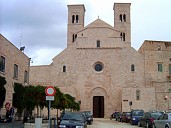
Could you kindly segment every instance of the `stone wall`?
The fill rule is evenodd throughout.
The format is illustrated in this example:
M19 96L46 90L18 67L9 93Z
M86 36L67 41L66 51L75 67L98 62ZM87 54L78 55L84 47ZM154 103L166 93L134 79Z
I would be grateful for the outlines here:
M25 84L23 85L28 85L29 83L28 78L29 80L29 75L28 73L27 83L25 83L24 78L25 71L27 71L29 74L30 58L28 57L3 36L0 33L0 56L3 56L5 59L5 72L0 72L0 76L5 77L7 82L6 86L5 84L6 92L6 98L5 103L8 102L10 102L12 105L12 100L14 91L13 86L15 82L18 83ZM18 78L14 78L14 64L18 65Z

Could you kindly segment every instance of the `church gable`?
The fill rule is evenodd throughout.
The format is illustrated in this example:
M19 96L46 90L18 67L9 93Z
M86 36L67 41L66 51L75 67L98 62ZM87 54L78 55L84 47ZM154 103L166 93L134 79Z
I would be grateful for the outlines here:
M96 20L85 27L86 28L95 28L98 27L96 28L100 27L104 27L113 29L113 27L102 20L100 19L96 19Z

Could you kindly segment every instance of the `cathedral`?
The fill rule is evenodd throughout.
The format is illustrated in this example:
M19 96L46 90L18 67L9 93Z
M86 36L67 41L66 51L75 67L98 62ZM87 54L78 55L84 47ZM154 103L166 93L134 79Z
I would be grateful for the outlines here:
M81 4L77 5L68 5L67 43L67 47L60 53L51 59L54 61L49 65L31 66L29 70L29 85L57 86L63 93L67 93L73 96L80 104L81 110L91 110L95 118L102 118L109 117L115 110L122 111L129 111L132 109L143 109L144 111L155 110L167 110L171 108L170 98L171 86L171 42L150 40L145 40L142 44L138 51L131 47L131 20L130 13L131 3L114 3L113 9L114 13L113 22L113 27L101 19L99 18L95 20L86 26L84 25L85 13L85 6Z
M58 86L63 93L68 93L75 97L78 102L80 102L81 110L91 110L95 117L107 117L117 109L119 111L130 111L130 109L142 109L146 111L158 109L163 110L168 109L170 101L165 98L170 96L169 90L170 88L170 77L168 77L171 72L171 53L170 42L166 42L149 40L146 39L138 51L131 47L131 20L130 13L131 3L114 3L113 9L114 13L113 21L114 25L112 26L99 18L85 26L84 22L85 16L85 5L68 5L67 43L67 47L59 54L53 58L53 62L49 65L43 66L32 66L30 70L30 84L35 85L39 84L47 86L48 85Z

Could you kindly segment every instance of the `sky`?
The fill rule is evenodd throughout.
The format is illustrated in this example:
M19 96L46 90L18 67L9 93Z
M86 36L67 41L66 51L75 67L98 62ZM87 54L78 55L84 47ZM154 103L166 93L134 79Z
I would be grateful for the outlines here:
M0 0L0 33L18 48L25 46L24 52L32 61L31 66L40 65L48 65L52 63L52 59L67 47L67 26L68 14L67 5L72 4L84 4L86 9L85 16L85 26L86 26L98 18L98 17L110 25L114 26L114 13L113 8L114 2L131 3L131 46L137 50L138 50L144 41L145 40L154 40L171 41L171 4L171 0Z

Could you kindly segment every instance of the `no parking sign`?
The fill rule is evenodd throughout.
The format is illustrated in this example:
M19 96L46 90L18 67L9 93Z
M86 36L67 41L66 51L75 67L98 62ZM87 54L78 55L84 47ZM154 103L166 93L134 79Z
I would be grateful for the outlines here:
M54 96L56 93L56 91L54 87L52 86L48 86L48 88L47 86L45 90L46 96L46 100L54 100Z

